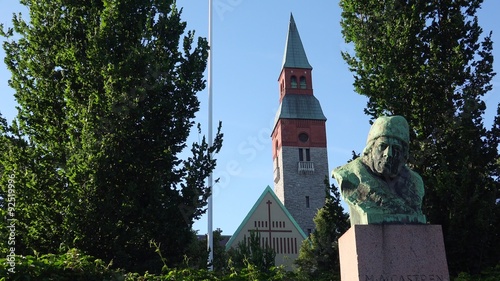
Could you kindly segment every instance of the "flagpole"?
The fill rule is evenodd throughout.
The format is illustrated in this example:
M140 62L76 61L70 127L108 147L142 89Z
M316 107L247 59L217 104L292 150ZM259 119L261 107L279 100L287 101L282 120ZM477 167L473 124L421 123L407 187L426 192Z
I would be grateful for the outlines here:
M208 58L208 107L209 105L208 114L209 114L208 119L209 124L208 127L208 144L211 149L212 145L212 123L213 125L212 116L212 106L213 102L212 91L212 59L213 55L212 32L212 0L209 0L209 5L208 9L209 13L208 34L209 55ZM213 173L211 172L208 178L208 187L210 192L210 196L208 198L208 232L207 237L208 243L207 247L209 251L209 255L208 259L209 269L211 272L213 269L213 227L213 204L212 200L213 194ZM211 153L208 157L212 158Z

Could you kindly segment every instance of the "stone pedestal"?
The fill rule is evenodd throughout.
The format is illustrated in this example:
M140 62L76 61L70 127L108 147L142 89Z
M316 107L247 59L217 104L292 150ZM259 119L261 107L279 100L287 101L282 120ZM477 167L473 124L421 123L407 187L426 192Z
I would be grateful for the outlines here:
M341 281L449 281L449 277L441 225L353 225L339 240L339 248L341 272Z

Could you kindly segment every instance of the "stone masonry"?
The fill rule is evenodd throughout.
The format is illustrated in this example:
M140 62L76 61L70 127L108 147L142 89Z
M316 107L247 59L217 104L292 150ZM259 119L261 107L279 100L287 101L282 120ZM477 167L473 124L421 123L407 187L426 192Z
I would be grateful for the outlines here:
M299 173L298 169L299 157L298 147L285 147L280 148L278 155L278 163L279 178L275 185L275 193L305 233L307 235L315 229L315 225L313 219L319 208L323 207L325 198L325 176L328 176L327 148L311 147L310 149L311 161L314 166L314 172L310 173ZM306 195L309 199L309 207L306 206Z

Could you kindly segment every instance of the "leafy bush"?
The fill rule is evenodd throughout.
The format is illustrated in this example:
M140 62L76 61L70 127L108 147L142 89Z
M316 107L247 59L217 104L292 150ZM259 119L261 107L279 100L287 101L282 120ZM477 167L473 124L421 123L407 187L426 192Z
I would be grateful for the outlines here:
M67 252L62 254L49 254L29 256L15 256L15 263L14 272L8 272L12 268L7 259L2 257L0 260L0 281L23 281L27 280L50 281L124 281L173 281L177 280L188 281L214 280L225 281L264 280L294 280L295 275L291 272L286 272L283 267L271 267L263 271L255 265L246 260L244 268L240 268L230 267L230 271L226 273L216 272L212 272L205 269L183 268L169 268L164 265L161 275L153 274L147 272L143 274L135 273L127 273L123 270L111 268L111 264L106 264L101 260L85 254L76 249L71 249Z
M477 275L472 275L468 273L464 272L462 272L458 275L459 276L453 280L456 281L496 281L500 280L500 263L495 267L484 270L481 274Z
M101 281L106 280L124 280L124 273L118 270L113 270L109 268L110 264L106 265L102 260L83 254L77 249L71 249L67 252L59 255L54 254L50 254L31 256L15 256L15 264L14 268L5 258L0 259L0 271L1 281L6 280L75 280Z

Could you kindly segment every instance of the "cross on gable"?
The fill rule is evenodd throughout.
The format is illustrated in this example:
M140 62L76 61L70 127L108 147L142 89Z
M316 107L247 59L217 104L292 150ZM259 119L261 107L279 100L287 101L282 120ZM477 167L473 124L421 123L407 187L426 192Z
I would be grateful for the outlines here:
M273 219L271 205L276 202L271 201L273 200L268 200L265 202L267 206L267 220L255 221L255 229L248 229L249 232L267 233L267 238L262 237L261 245L266 245L273 248L277 253L286 254L296 254L298 251L297 238L285 237L278 235L275 237L273 237L273 233L291 233L294 231L290 229L285 229L285 221L276 217Z
M272 218L271 209L271 205L274 203L270 200L269 199L266 203L268 206L268 212L267 225L267 229L261 229L249 230L249 232L251 231L255 231L261 233L268 233L268 241L271 241L272 239L272 233L277 233L282 232L280 233L287 232L292 232L292 230L278 229L273 229ZM283 228L284 226L285 225L283 221ZM281 226L281 221L280 223L280 228Z

